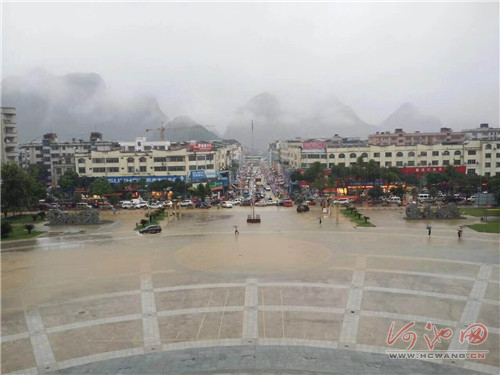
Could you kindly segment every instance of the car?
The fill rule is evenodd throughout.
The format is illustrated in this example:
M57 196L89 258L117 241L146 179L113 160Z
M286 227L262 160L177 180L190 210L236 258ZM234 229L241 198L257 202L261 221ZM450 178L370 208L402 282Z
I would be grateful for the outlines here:
M105 210L109 210L113 208L113 206L111 204L107 203L103 204L101 204L99 208Z
M173 205L172 201L168 200L167 200L163 202L162 203L164 207L172 207Z
M475 195L473 196L469 196L471 197L467 198L467 201L471 202L475 202L476 201L476 197Z
M230 203L232 202L227 201L223 201L221 206L224 208L231 208L234 206Z
M402 203L401 199L400 198L395 196L393 196L389 197L386 201L389 203L397 203L399 205L403 204Z
M283 202L283 206L286 207L293 207L293 202L290 200L284 200Z
M256 201L255 206L264 207L267 205L265 201L263 200L261 200L257 202Z
M77 203L76 208L79 209L85 209L92 208L92 206L91 206L86 203Z
M241 204L241 206L251 206L252 204L251 200L243 200Z
M341 198L333 200L332 204L337 205L337 204L340 205L346 205L350 203L350 200L347 198Z
M131 201L125 201L121 204L121 208L124 209L129 209L134 207L134 206Z
M183 200L180 204L181 207L188 207L193 205L193 202L190 200Z
M266 202L266 206L277 206L278 204L278 202L274 200L267 200Z
M207 209L211 208L211 204L206 202L200 202L195 205L195 208Z
M160 225L150 225L146 227L139 230L139 233L144 234L150 234L159 233L163 230L162 229Z
M163 205L161 205L157 203L150 203L152 204L147 204L147 206L145 207L152 209L156 209L163 208Z

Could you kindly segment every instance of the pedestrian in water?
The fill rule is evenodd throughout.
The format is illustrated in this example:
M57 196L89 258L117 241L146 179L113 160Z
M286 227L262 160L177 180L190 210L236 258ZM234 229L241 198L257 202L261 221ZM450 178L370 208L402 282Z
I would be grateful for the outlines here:
M459 239L460 238L462 237L463 228L461 225L458 229L457 234Z
M322 223L322 219L320 216L319 221L320 226Z
M431 231L432 227L429 225L428 224L426 228L428 231L428 236L431 236Z
M238 227L237 225L234 225L235 231L235 235L239 234Z

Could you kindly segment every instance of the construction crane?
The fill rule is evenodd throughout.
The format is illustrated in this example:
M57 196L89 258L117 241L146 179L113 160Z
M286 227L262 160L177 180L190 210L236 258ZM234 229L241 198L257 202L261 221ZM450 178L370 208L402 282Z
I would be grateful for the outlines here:
M147 129L146 128L146 132L155 131L159 131L160 133L160 137L161 141L165 141L166 140L165 135L165 131L166 129L163 122L162 121L159 128Z

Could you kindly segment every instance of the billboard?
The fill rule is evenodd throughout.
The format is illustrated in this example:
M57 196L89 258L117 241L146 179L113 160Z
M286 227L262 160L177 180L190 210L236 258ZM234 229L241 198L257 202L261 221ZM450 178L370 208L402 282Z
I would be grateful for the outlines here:
M205 171L206 170L196 170L190 172L190 180L194 180L207 179L207 177Z
M323 141L309 141L303 143L303 151L308 152L325 152L325 142Z
M111 177L104 177L109 183L114 184L120 184L121 181L127 182L131 182L136 181L136 182L141 179L145 179L148 184L155 181L165 180L174 181L177 179L184 181L186 180L186 176L182 175L176 175L174 176L133 176Z
M190 151L195 152L199 152L212 151L212 143L192 143L189 145Z

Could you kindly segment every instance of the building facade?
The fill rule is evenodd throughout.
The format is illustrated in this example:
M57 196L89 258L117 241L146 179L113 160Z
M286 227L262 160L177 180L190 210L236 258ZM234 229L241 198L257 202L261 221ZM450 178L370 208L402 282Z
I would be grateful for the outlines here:
M488 126L490 124L484 123L479 125L480 127L473 129L469 129L463 130L466 136L467 141L468 140L494 141L500 141L500 128L494 128Z
M17 132L16 109L15 107L1 107L1 158L2 162L12 162L17 163L19 162L18 155L18 136Z
M461 132L453 132L451 128L441 128L440 132L433 132L423 133L419 132L411 133L406 133L401 129L395 129L394 133L388 132L378 132L375 134L369 135L368 140L368 144L373 145L386 146L390 145L405 146L412 146L420 144L424 145L445 144L457 144L465 141L465 133Z
M466 167L466 173L488 176L500 175L500 142L468 141L458 144L451 143L439 144L393 145L381 146L377 145L355 146L333 146L321 140L314 142L310 140L299 145L296 140L291 141L279 141L280 148L284 150L294 150L294 152L280 152L279 162L289 169L306 169L316 162L320 162L323 168L329 169L336 165L351 166L355 164L360 156L365 161L373 159L379 166L404 168L409 167L445 167L449 165Z

